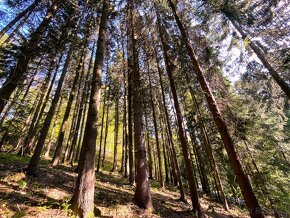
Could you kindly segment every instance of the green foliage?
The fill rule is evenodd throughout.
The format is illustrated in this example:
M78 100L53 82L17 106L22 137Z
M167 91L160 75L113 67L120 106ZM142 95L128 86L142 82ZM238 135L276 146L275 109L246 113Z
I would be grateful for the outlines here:
M18 180L18 185L20 189L25 189L27 186L27 182L24 180L20 180L19 182Z

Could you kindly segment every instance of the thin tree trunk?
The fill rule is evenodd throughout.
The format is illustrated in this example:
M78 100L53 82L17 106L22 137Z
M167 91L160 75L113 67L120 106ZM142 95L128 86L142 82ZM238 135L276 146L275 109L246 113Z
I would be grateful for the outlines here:
M114 145L114 153L113 166L112 170L114 173L117 169L117 160L118 144L118 137L119 121L119 96L118 93L116 97L115 108L115 128Z
M87 82L89 79L90 75L93 65L93 55L95 50L96 42L94 42L94 43L91 54L88 70L86 76L84 83L83 99L83 103L81 106L81 110L80 114L82 118L81 119L81 124L79 138L77 148L75 152L74 151L74 155L71 160L71 165L73 165L73 162L79 160L80 146L80 145L82 142L83 136L83 132L84 128L87 109L88 103L87 105L87 101L89 98L89 93L90 95L89 88ZM77 140L76 138L75 140Z
M50 96L51 90L52 92L53 85L57 75L59 67L62 58L62 54L59 59L59 61L56 67L55 72L51 81L48 90L47 87L48 84L46 84L43 88L42 96L38 104L32 119L29 129L23 142L22 149L18 154L20 155L27 154L30 152L32 146L30 145L32 144L31 141L34 135L36 135L36 131L43 114ZM54 68L51 68L48 73L49 77L47 83L49 82L50 76L53 69ZM45 89L47 89L47 91L45 94Z
M153 180L154 179L153 176L153 165L152 156L153 156L150 143L150 139L149 132L148 123L146 111L145 109L145 126L146 130L147 146L148 154L149 174L149 179Z
M269 72L270 74L281 89L286 95L288 98L289 100L290 98L290 86L286 83L284 79L282 79L280 75L278 73L272 66L268 61L262 51L255 44L246 34L242 29L240 25L230 16L229 16L226 14L227 17L231 22L236 29L241 35L243 40L247 39L249 43L250 48L252 49L264 66Z
M251 217L256 218L264 217L262 210L253 191L252 187L248 178L243 169L241 164L232 139L229 132L226 124L222 117L218 107L203 73L197 61L192 47L189 41L187 34L179 17L176 11L176 7L172 1L168 0L169 5L172 11L186 47L187 51L192 63L195 72L198 80L204 93L210 110L212 114L217 127L220 134L226 150L230 160L231 165L236 176L236 179L240 187L247 206L250 213Z
M173 161L172 163L174 168L174 177L177 177L179 185L180 196L180 200L184 202L186 202L184 189L183 184L181 179L181 175L180 170L178 163L177 156L175 149L171 127L170 121L169 120L169 116L166 105L166 102L164 90L162 78L161 71L159 64L160 60L159 62L158 56L156 50L155 51L155 52L157 67L159 77L159 81L161 89L163 106L164 106L164 111L166 119L166 123L167 127L169 140L171 148Z
M184 160L185 164L185 167L188 178L188 185L190 189L190 194L192 203L193 211L194 213L198 213L199 218L200 217L204 216L200 205L196 182L194 176L192 164L190 159L189 148L188 142L186 138L185 131L183 124L183 120L176 89L175 84L173 77L173 65L168 55L168 47L165 42L163 29L161 27L160 21L158 21L160 38L162 43L163 54L165 63L166 70L168 75L169 81L174 102L174 107L176 112L178 129L178 133L182 150Z
M24 10L21 12L12 20L0 31L0 38L2 38L6 32L16 24L20 19L24 17L29 13L35 9L40 2L42 0L35 0L33 3Z
M109 111L110 105L109 100L110 96L108 94L108 103L106 111L106 124L105 129L104 144L103 148L102 163L102 167L104 167L105 161L106 149L107 139L108 133L108 129L110 121L109 116Z
M101 124L100 136L99 151L97 166L96 172L99 172L101 156L102 152L102 147L103 135L104 123L104 119L105 115L106 107L109 107L106 104L106 100L110 99L109 98L110 94L110 86L109 89L106 93L106 88L104 88L103 105L102 117ZM108 96L108 99L107 98Z
M40 135L33 154L26 170L27 173L31 175L35 175L37 171L37 167L39 162L42 150L44 146L45 141L55 110L58 102L60 98L62 88L64 80L68 71L68 66L69 68L70 61L74 48L74 44L72 43L68 52L64 66L60 77L58 83L53 100L52 101L48 112L43 124L43 126L40 132Z
M155 138L156 143L157 155L159 167L160 186L163 187L164 187L164 181L162 169L163 167L161 157L161 151L160 147L159 134L157 122L156 112L154 104L152 88L151 80L150 76L150 72L148 70L149 87L150 95L151 109L152 107L153 122L154 126Z
M32 33L29 41L26 46L25 45L21 51L20 50L21 55L18 55L19 58L16 65L5 82L4 83L0 90L0 112L2 112L6 104L6 101L9 100L9 99L11 95L18 85L23 79L25 77L25 73L27 70L29 62L35 55L35 52L42 35L45 32L48 25L50 21L59 8L61 4L60 5L60 0L56 0L51 6L48 10L43 20L36 30Z
M68 120L73 103L78 85L79 80L81 80L81 70L82 68L85 55L85 48L83 47L81 52L81 56L79 60L79 63L77 67L75 72L75 76L73 81L70 93L68 99L67 105L62 122L61 124L59 133L56 144L56 148L54 154L51 165L54 166L56 166L58 164L59 160L62 150L65 133ZM88 43L84 43L84 45L82 46L84 46Z
M129 66L127 80L128 78L128 90L127 94L128 108L128 147L129 165L129 182L132 186L134 184L135 180L134 160L133 149L133 131L132 112L132 72L131 61L131 57L128 57L128 64Z
M102 14L100 22L99 32L97 44L97 49L95 59L94 71L91 85L92 85L89 108L88 110L87 119L84 136L82 150L81 152L82 154L79 160L78 168L78 177L76 183L76 187L73 196L71 200L72 209L75 214L83 218L84 217L92 216L94 211L94 198L95 176L95 164L96 142L98 126L98 118L100 101L102 80L102 71L104 55L104 51L106 43L106 27L108 18L109 2L105 0L103 0Z
M54 133L56 129L57 123L60 115L60 111L62 106L62 101L63 99L62 96L60 100L55 114L56 114L56 115L53 125L52 130L50 134L50 137L48 143L46 147L46 151L45 152L44 157L49 158L49 156L52 144L53 144L53 139Z
M19 23L9 36L4 40L3 41L1 46L4 47L5 47L11 43L13 39L16 34L24 24L27 20L33 11L34 10L30 10L24 17L20 23L19 21Z

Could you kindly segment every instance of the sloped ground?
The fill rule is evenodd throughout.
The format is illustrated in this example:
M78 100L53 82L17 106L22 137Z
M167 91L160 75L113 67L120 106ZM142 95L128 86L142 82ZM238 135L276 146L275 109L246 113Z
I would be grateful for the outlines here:
M56 168L50 168L47 161L42 161L38 173L38 177L29 177L20 171L27 165L29 158L25 157L18 157L14 155L7 155L0 152L0 217L12 217L16 218L21 217L37 217L41 218L52 217L56 218L71 217L71 213L68 202L72 194L75 181L77 174L73 172L73 168L62 165ZM174 191L174 187L169 187L170 190L160 189L155 182L152 183L151 192L155 211L149 214L135 206L132 201L134 193L134 187L128 185L127 180L117 173L103 171L96 175L96 181L95 204L100 213L99 217L171 217L193 217L189 204L178 201L179 196L178 192ZM201 200L202 207L208 216L221 218L228 217L248 217L247 212L236 208L228 212L224 211L220 205L211 201L209 198L203 197Z

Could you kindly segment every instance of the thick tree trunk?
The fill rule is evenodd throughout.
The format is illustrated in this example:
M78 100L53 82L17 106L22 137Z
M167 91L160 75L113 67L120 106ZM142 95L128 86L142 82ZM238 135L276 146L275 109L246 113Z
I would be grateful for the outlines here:
M134 133L134 143L136 162L136 188L134 196L134 201L138 207L148 210L152 210L153 208L150 190L149 185L147 169L146 150L144 140L143 119L143 114L141 90L140 71L139 73L138 54L136 44L136 40L134 31L133 0L130 0L129 4L130 22L130 39L132 47L132 58L133 62L132 66L133 98L133 111Z
M13 92L21 81L24 79L28 66L30 60L35 56L35 52L42 35L45 32L48 25L50 21L59 8L61 4L60 5L60 0L56 0L51 6L48 10L43 20L36 30L32 33L29 41L23 48L20 52L21 54L17 57L19 57L17 64L11 72L8 78L4 83L0 90L0 111L1 113L6 104L6 102L10 97Z
M29 13L35 9L40 2L42 0L35 0L33 3L24 10L21 12L12 20L0 31L0 40L6 32L11 28L19 21Z
M187 34L179 17L176 11L176 7L172 1L168 0L169 5L172 11L186 47L187 51L192 63L195 72L198 80L204 93L210 110L212 114L217 127L220 134L226 150L230 160L231 165L236 176L236 179L240 187L247 206L250 213L251 217L257 218L264 217L262 210L256 198L249 180L243 169L241 164L232 139L229 132L226 124L222 117L218 107L203 73L197 61L192 47L189 41Z
M97 44L97 49L95 59L94 71L91 86L91 91L90 102L87 116L87 120L85 130L81 155L79 162L78 169L78 176L73 196L71 200L72 209L74 213L82 218L84 217L93 216L94 208L94 198L95 176L95 164L96 142L98 126L98 118L100 101L102 80L102 69L103 65L104 53L106 42L106 27L108 18L109 2L105 0L103 2L101 21L100 21L99 32Z
M64 80L68 71L68 66L69 68L70 61L74 48L74 47L73 43L72 43L68 52L64 66L60 77L58 83L55 93L48 112L43 124L43 126L40 132L40 135L37 143L32 157L30 161L26 170L27 173L32 175L36 174L37 168L40 158L42 150L43 149L46 137L49 130L50 125L58 102L60 98L62 88Z

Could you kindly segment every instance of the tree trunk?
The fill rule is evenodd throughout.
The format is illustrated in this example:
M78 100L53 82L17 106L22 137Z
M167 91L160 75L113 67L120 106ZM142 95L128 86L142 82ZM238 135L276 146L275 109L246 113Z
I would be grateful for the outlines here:
M102 163L102 167L104 167L105 161L106 149L107 139L108 133L108 129L110 121L109 116L109 111L110 105L109 100L110 96L108 94L108 103L106 111L106 124L105 129L104 144L103 148Z
M148 157L149 171L149 179L153 180L153 166L152 155L153 155L151 150L150 139L149 132L147 116L146 110L144 111L145 115L145 126L147 142Z
M163 187L164 187L164 181L162 169L163 168L161 156L161 151L160 147L159 134L157 122L156 112L155 109L153 97L152 87L150 75L149 68L148 70L149 87L150 95L150 101L152 110L153 120L155 136L156 145L157 153L158 162L159 166L160 186Z
M87 83L88 80L93 66L93 57L95 49L96 43L95 41L93 47L91 54L91 56L88 69L84 83L84 87L83 96L84 98L82 102L84 103L81 106L82 111L80 113L82 118L81 119L81 123L80 132L77 148L75 152L74 151L74 155L71 160L71 165L73 165L73 162L79 160L80 146L80 145L82 142L83 138L83 134L84 126L86 121L85 118L86 118L87 106L88 106L87 101L89 99L90 93L90 89Z
M82 68L85 55L85 48L82 48L81 55L80 60L79 58L79 63L76 69L75 74L70 93L69 95L67 104L63 119L60 128L59 133L56 144L56 147L52 161L52 166L56 166L58 164L59 160L62 150L65 133L68 120L73 103L75 96L76 91L78 86L78 83L80 79L81 70ZM83 43L85 44L84 46L88 43Z
M133 62L132 67L133 97L133 111L134 133L134 143L136 162L136 188L134 196L134 201L138 207L148 210L154 209L153 208L151 196L149 185L147 169L146 150L144 140L144 133L142 120L143 116L143 112L142 103L140 74L139 70L138 61L138 54L136 46L136 40L134 30L133 2L134 1L130 0L129 4L130 22L129 29L130 27L130 38L132 49L132 58Z
M164 110L166 121L167 128L168 132L169 143L171 147L172 155L173 162L172 163L174 168L173 173L174 171L174 177L177 177L179 185L180 196L180 200L184 202L186 202L183 184L181 179L181 175L180 170L178 163L177 156L175 149L175 144L174 146L173 138L169 116L166 105L165 93L164 90L162 78L161 71L159 64L160 60L159 62L158 56L156 50L155 52L156 60L157 64L157 68L159 77L160 88L161 86L162 99Z
M53 87L54 82L57 75L58 68L60 64L61 63L58 63L56 67L55 72L49 86L49 83L50 79L56 60L57 59L53 58L48 71L46 78L43 83L41 90L41 96L39 101L37 105L31 122L27 134L26 132L26 137L24 138L23 143L21 149L18 153L18 155L23 155L28 153L31 149L31 140L33 136L34 136L39 122L41 118L45 108L50 96L51 91ZM62 54L59 60L59 62L61 61Z
M247 206L250 213L251 217L257 218L264 217L262 210L256 198L249 180L247 176L243 170L240 162L232 139L230 135L226 124L222 117L218 107L203 73L197 61L192 47L189 41L187 34L179 17L176 11L176 7L171 0L167 0L172 11L186 47L187 51L192 63L195 72L198 80L204 93L210 110L212 114L217 127L220 134L226 150L230 160L231 165L236 176L236 179L240 187Z
M27 173L31 175L35 175L37 171L37 167L39 162L42 150L44 146L45 141L55 110L58 102L60 98L62 88L64 80L68 71L68 69L70 61L74 48L74 47L73 43L72 43L68 52L64 66L60 77L58 83L55 93L48 112L43 124L43 126L40 132L40 135L33 154L26 170Z
M187 141L186 137L185 128L184 130L182 115L180 107L176 89L175 84L173 77L173 64L170 59L168 55L168 47L166 43L165 42L164 35L164 31L161 26L160 21L158 22L159 28L159 32L162 45L163 52L166 70L168 75L169 81L174 102L174 107L176 112L178 129L178 133L182 150L184 160L185 164L185 167L188 178L188 185L190 189L190 194L192 203L193 211L194 213L198 213L198 216L200 217L204 216L200 205L196 182L194 176L192 164L190 158L188 141Z
M251 49L252 49L264 66L269 72L270 74L281 89L286 95L288 98L289 100L290 98L290 87L281 77L278 73L271 65L268 61L263 53L255 44L246 34L242 29L240 25L230 16L226 15L236 29L241 35L243 40L247 39L249 41L249 45Z
M21 49L19 57L17 64L14 68L10 73L9 77L7 79L4 83L0 90L0 111L1 113L6 104L6 102L10 97L13 92L21 81L24 79L28 66L29 62L35 55L35 51L37 51L37 47L42 35L45 31L50 21L59 8L61 4L60 5L60 0L56 0L51 6L48 10L43 20L36 30L32 33L29 42Z
M118 137L119 121L119 97L118 93L116 97L115 108L115 128L114 145L114 158L112 171L115 172L117 169L117 160L118 144Z
M0 39L2 38L7 31L11 28L22 18L35 9L40 2L42 0L35 0L33 3L24 10L21 12L11 21L0 31Z
M82 218L84 217L93 216L94 208L94 197L95 175L95 164L96 142L98 126L98 118L100 101L102 80L102 71L104 55L104 51L106 43L106 27L108 18L109 2L105 0L103 2L101 21L100 19L99 34L97 44L97 49L95 58L94 71L91 86L91 93L86 125L85 130L82 149L82 154L79 160L78 168L78 176L73 196L71 200L72 209L74 213Z
M103 108L101 124L100 137L99 152L97 166L96 172L99 172L101 156L102 152L102 147L103 135L104 123L104 119L105 115L106 107L109 107L106 104L106 100L110 99L109 98L110 94L110 86L109 89L106 93L106 88L104 88L103 104ZM107 98L108 96L108 99Z
M45 149L46 150L44 156L44 157L49 158L51 147L53 143L53 139L54 133L56 129L57 123L60 115L60 111L62 106L62 102L63 98L61 97L59 101L59 103L57 107L56 114L55 112L56 116L52 127L52 131L51 131L49 140L47 145Z
M5 47L11 43L13 39L16 34L25 23L33 11L34 10L30 10L24 17L20 23L19 21L19 23L9 36L4 40L3 41L1 45L3 47Z

